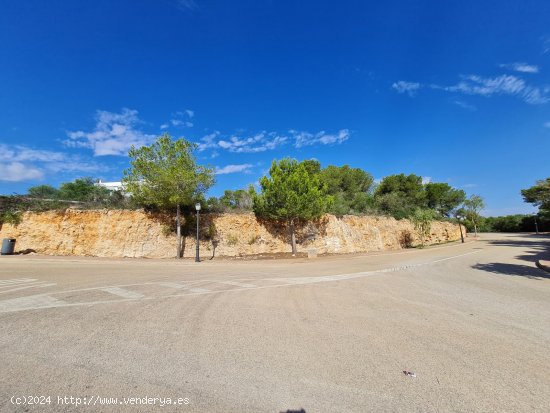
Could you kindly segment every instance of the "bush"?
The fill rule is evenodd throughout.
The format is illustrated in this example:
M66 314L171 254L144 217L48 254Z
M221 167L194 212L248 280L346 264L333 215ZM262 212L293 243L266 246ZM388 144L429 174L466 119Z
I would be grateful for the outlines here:
M6 211L1 214L0 215L0 224L11 224L15 226L17 226L21 223L22 219L22 213L19 211L13 211L9 210L11 211Z
M232 246L236 245L238 242L238 238L236 235L232 234L228 234L226 238L227 244L227 245Z

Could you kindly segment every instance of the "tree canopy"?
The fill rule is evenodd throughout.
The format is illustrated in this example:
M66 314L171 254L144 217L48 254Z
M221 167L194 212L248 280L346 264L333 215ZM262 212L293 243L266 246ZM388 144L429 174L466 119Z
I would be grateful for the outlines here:
M382 179L375 191L375 199L379 207L382 211L390 214L397 218L405 218L412 215L416 208L422 208L425 206L426 198L422 177L414 174L407 175L402 174L388 176Z
M58 189L57 189L50 185L37 185L39 186L34 186L28 189L28 196L36 198L45 199L54 199L58 198Z
M332 197L326 193L326 189L319 179L318 174L310 174L305 165L294 159L285 158L279 161L273 161L269 173L269 177L265 176L260 179L261 192L254 197L253 205L254 211L259 216L277 220L283 220L289 223L291 235L292 253L296 253L294 226L296 220L310 220L321 216L326 212L332 201Z
M374 180L370 174L359 168L350 168L347 164L341 167L330 165L320 171L320 181L326 186L326 190L329 195L333 196L334 200L329 212L339 215L354 213L362 213L367 211L373 204L371 192Z
M214 182L214 174L213 169L197 164L194 154L196 145L182 138L174 140L169 134L165 133L149 146L143 146L139 148L132 147L129 152L131 168L124 171L123 184L125 191L130 192L137 203L144 205L152 205L162 208L176 208L177 250L177 258L181 257L181 233L180 210L181 206L191 206L196 200L203 199L204 194Z
M442 216L446 217L450 217L456 208L466 200L466 193L462 190L455 189L446 183L430 183L425 184L425 189L426 205L427 207L436 211Z
M539 207L539 213L550 216L550 177L543 180L537 181L536 185L526 189L521 190L521 193L525 201Z
M109 190L103 187L95 185L94 179L88 177L76 179L72 182L62 183L57 193L57 198L64 200L71 200L84 202L89 201L100 202L106 200L110 197L111 193Z
M138 203L145 205L153 205L163 208L172 208L178 205L192 205L197 198L208 190L214 183L213 169L197 164L194 154L196 145L182 138L174 140L169 134L165 133L149 146L143 146L138 148L132 147L129 152L131 168L124 171L123 184L125 191L129 192Z

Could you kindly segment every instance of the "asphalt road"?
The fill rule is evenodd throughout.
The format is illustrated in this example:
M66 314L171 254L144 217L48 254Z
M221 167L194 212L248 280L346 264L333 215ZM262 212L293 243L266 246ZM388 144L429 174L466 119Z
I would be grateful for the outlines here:
M478 241L403 252L293 260L235 261L117 260L28 256L0 257L0 411L81 412L285 412L289 411L326 412L547 412L550 405L550 275L535 267L534 261L550 252L550 238L541 235L483 235Z

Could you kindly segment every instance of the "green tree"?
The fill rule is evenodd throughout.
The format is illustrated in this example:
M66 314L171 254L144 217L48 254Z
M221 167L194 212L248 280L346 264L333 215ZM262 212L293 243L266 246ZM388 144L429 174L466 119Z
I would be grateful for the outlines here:
M331 165L320 171L320 179L322 184L326 185L327 193L333 196L335 201L329 212L333 213L337 215L342 215L354 212L359 213L365 212L373 207L373 202L371 192L374 180L370 174L359 168L351 168L347 165L340 167Z
M521 190L521 193L525 201L539 207L539 212L544 215L550 216L550 178L546 178L545 180L541 180L537 181L536 185L526 189Z
M425 191L427 207L436 211L442 216L449 217L452 215L453 210L465 201L466 195L464 191L452 188L448 183L427 183L425 186Z
M305 160L301 162L304 166L309 174L311 175L315 175L320 173L321 171L321 165L319 161L315 159L311 159L309 160Z
M295 225L298 220L310 220L321 216L326 212L332 201L332 197L326 194L326 190L319 180L318 175L308 173L306 166L294 159L287 158L279 161L273 161L269 173L269 177L265 176L260 179L261 193L254 196L253 207L254 211L258 216L278 220L282 220L288 223L290 235L290 240L293 255L296 255L296 248Z
M426 238L430 236L432 222L435 217L435 212L430 209L425 209L417 208L409 218L413 224L417 233L421 240L421 246L424 247Z
M30 197L44 199L55 199L58 195L59 190L50 185L40 185L36 186L28 188L28 196Z
M123 184L127 192L131 193L135 200L142 205L152 205L162 208L176 208L177 246L177 257L181 258L182 253L181 232L181 206L191 206L195 200L202 198L207 189L214 184L214 173L212 168L205 167L197 164L194 154L196 145L182 138L174 141L169 134L165 133L149 146L143 146L139 148L132 147L129 152L131 168L124 171Z
M110 196L110 191L103 187L96 185L96 181L90 177L76 179L72 182L62 183L58 191L57 195L59 199L86 202L104 202L108 200Z
M464 201L464 209L466 217L472 224L474 228L475 237L477 237L478 227L482 219L480 212L485 206L484 201L482 197L478 195L473 195Z
M382 211L390 214L398 219L405 218L413 214L416 208L426 208L426 196L421 176L412 174L408 175L402 174L386 176L375 189L375 200L378 206Z
M251 210L253 201L251 192L241 189L233 191L231 190L225 190L223 196L219 200L221 205L222 205L229 209L236 210Z

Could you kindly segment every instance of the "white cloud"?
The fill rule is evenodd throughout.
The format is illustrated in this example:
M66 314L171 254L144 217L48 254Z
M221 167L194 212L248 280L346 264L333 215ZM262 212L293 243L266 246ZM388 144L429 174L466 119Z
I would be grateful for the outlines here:
M432 180L432 178L428 176L424 176L426 177L422 177L422 184L424 184L424 185L431 182Z
M43 171L20 162L14 162L4 163L0 162L0 181L15 182L27 181L32 180L38 180L42 179L44 175Z
M195 125L190 121L195 115L194 111L187 109L183 111L178 111L171 114L172 118L167 122L162 124L160 127L161 130L168 129L171 125L175 127L183 128L185 127L190 128Z
M95 173L108 170L106 166L93 162L89 162L78 156L60 152L45 150L39 150L19 145L9 146L4 144L0 144L0 167L3 172L3 176L0 176L0 180L11 181L20 181L40 179L47 173L75 172L88 173Z
M292 141L295 147L298 148L305 146L339 144L349 139L350 133L348 129L342 129L333 134L322 131L315 133L304 131L289 130L288 135L272 132L262 131L249 136L241 136L240 134L226 135L222 135L219 131L215 131L201 138L198 144L198 150L203 151L209 149L219 150L220 149L235 153L257 153L275 149Z
M435 89L440 89L451 92L489 97L495 95L509 95L517 97L530 104L540 104L548 102L550 100L547 96L549 90L527 85L525 81L517 76L509 75L502 75L492 78L486 78L476 75L463 76L463 78L458 84L451 86L430 85Z
M198 145L198 149L199 151L203 151L207 149L216 148L218 147L216 140L217 137L221 135L219 131L215 131L211 133L202 137L200 141L197 145Z
M107 171L109 168L104 165L102 165L92 162L87 162L75 157L71 157L62 162L52 162L44 164L44 167L46 171L54 173L67 172L79 172L89 174L95 174L95 173Z
M283 136L280 136L274 132L268 132L263 131L252 136L243 138L238 136L232 136L228 139L218 141L218 146L223 149L237 153L256 153L271 150L286 142L287 137Z
M535 65L530 65L526 63L518 62L513 62L515 63L500 64L499 66L502 68L524 73L538 73L539 71L539 67Z
M228 137L222 136L219 131L216 131L203 137L199 143L198 146L199 151L212 148L221 149L236 153L256 153L274 149L287 141L288 137L280 135L274 132L269 132L263 131L248 137L241 137L237 135L233 135Z
M317 144L327 145L332 144L339 144L349 139L350 133L348 129L341 129L335 134L329 134L324 131L321 131L315 134L308 132L291 130L290 132L295 140L295 147L298 148L305 146L309 146Z
M180 127L192 127L194 126L192 122L186 121L184 121L180 119L171 119L170 122L173 126Z
M472 105L460 100L454 100L453 103L459 106L464 109L472 111L476 111L477 110L476 106Z
M69 139L64 141L65 145L71 147L89 148L93 150L95 156L112 155L126 155L129 149L133 146L138 147L146 145L154 141L155 135L147 134L136 128L141 122L138 117L138 111L125 108L120 113L116 113L105 111L97 111L96 116L96 124L94 130L90 132L80 131L71 131L67 132Z
M215 173L219 175L225 174L238 173L246 173L250 171L250 169L254 166L251 164L238 164L236 165L228 165L224 167L220 168L221 167L217 167Z
M399 93L406 93L410 95L408 96L413 96L420 88L421 87L420 83L403 81L402 80L392 84L392 88L396 90Z
M65 159L65 154L58 152L43 150L37 150L19 145L15 145L12 147L4 144L0 144L0 161L24 162L29 161L33 161L50 162L61 161Z

